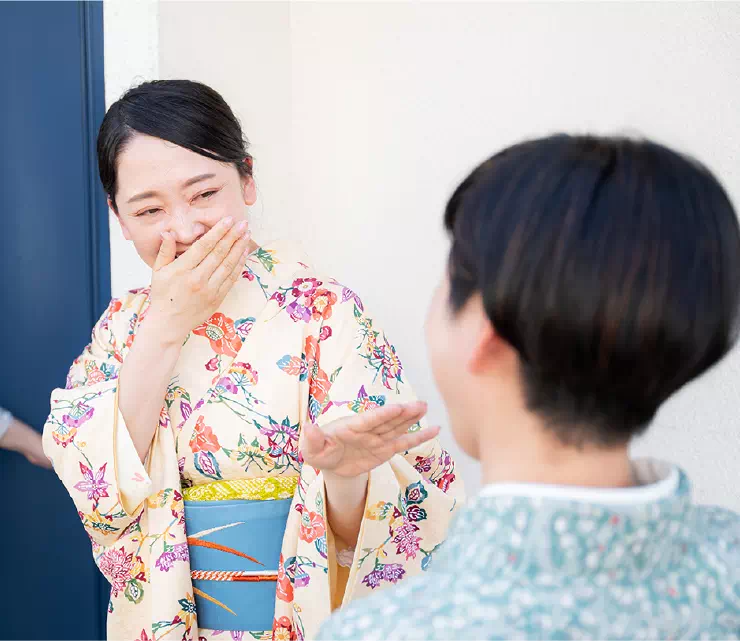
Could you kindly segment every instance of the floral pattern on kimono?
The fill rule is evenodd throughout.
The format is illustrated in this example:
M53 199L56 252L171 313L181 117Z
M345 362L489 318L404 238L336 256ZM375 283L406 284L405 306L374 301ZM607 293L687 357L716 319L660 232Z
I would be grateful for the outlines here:
M370 472L366 513L354 553L335 540L326 521L324 483L320 472L303 463L300 453L301 425L308 419L321 426L343 416L414 398L398 353L353 290L315 272L292 248L279 245L259 249L248 257L243 274L217 312L188 335L170 383L146 464L141 464L118 406L118 373L149 307L149 289L136 290L113 302L93 330L92 341L71 367L65 388L53 392L43 445L73 500L91 541L95 562L111 584L108 638L153 641L165 638L240 638L311 639L333 607L394 584L425 570L430 554L442 541L461 492L453 461L436 439L395 458ZM183 489L220 480L272 478L299 477L282 546L273 630L245 632L199 630L192 585L184 517ZM337 556L349 559L349 571L337 562Z

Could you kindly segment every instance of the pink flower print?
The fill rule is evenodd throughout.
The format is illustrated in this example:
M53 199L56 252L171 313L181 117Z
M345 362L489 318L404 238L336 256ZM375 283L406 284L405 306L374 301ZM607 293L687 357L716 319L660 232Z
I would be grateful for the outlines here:
M403 525L396 530L393 541L397 546L396 554L405 554L407 560L416 558L416 554L420 547L419 543L422 538L415 536L419 528L409 521L405 521Z
M319 341L323 341L327 339L332 336L332 330L330 326L324 325L321 329L319 335Z
M100 498L109 496L107 489L110 485L104 478L107 463L103 464L101 468L93 475L93 471L82 463L79 463L84 479L85 480L79 482L74 486L78 491L87 492L87 498L93 501L93 505L96 506Z
M125 549L122 547L118 549L111 549L103 554L98 562L99 569L104 574L111 584L111 592L114 597L118 596L119 592L123 591L131 577L131 573L134 567L133 553L126 554Z
M292 285L292 295L297 298L301 296L308 298L315 292L317 288L321 286L323 282L313 278L299 278L294 281Z
M285 303L285 299L286 301L285 295L281 292L278 291L273 294L270 299L276 301L279 306L282 307Z
M225 391L232 394L236 394L238 391L237 387L229 377L222 377L218 382L216 386L221 388Z
M215 356L212 358L207 362L205 366L208 371L216 371L218 368L218 364L219 360L218 356Z
M74 407L70 413L63 416L62 421L65 425L71 428L78 428L86 422L91 419L94 414L94 408L90 407L84 403L80 403Z

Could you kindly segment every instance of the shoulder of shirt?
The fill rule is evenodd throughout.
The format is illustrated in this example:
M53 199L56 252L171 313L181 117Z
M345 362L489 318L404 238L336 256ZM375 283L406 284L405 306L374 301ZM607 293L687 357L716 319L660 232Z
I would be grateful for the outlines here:
M717 552L723 551L740 562L740 514L730 509L718 506L693 505L695 534L698 538Z
M375 639L381 630L384 634L383 638L393 639L392 628L400 621L413 616L416 622L425 617L425 609L432 596L438 596L439 592L437 584L441 575L424 573L405 580L396 586L391 586L381 591L362 598L345 606L332 616L320 631L318 641L326 641L357 640L363 638L354 624L360 619L368 620L367 631ZM393 609L393 615L389 617L387 612ZM452 575L443 575L453 581Z

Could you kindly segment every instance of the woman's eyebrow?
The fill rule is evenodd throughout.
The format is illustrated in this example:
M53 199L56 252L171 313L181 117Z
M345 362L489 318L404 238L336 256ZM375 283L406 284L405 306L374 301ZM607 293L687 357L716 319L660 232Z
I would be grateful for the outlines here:
M185 188L202 181L216 177L214 173L207 173L198 175L187 180L181 186ZM137 194L130 198L126 203L132 203L159 195L159 192L152 190Z

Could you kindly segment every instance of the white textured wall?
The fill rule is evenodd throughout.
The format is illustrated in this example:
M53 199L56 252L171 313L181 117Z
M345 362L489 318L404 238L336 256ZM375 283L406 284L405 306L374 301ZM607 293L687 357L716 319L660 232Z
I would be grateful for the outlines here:
M159 36L158 25L159 3L154 0L104 0L104 54L106 107L110 106L129 88L141 82L159 78ZM114 215L110 212L111 267L112 295L119 296L128 290L147 284L152 272L140 261L132 245L124 239Z
M530 3L223 3L211 2L163 2L159 8L159 69L162 77L191 77L211 83L232 102L253 142L262 197L252 216L260 237L287 236L300 239L318 263L357 289L398 346L416 391L430 402L431 419L445 423L444 411L428 370L421 328L426 305L443 265L447 244L441 229L441 214L447 195L472 166L498 148L519 139L556 130L643 133L697 155L721 175L736 203L740 204L740 78L740 4ZM736 355L665 407L649 436L635 449L679 461L694 477L700 499L740 508L737 462L740 454L740 356ZM478 484L476 465L461 457L460 469L471 488ZM114 258L114 282L134 272L128 260Z

